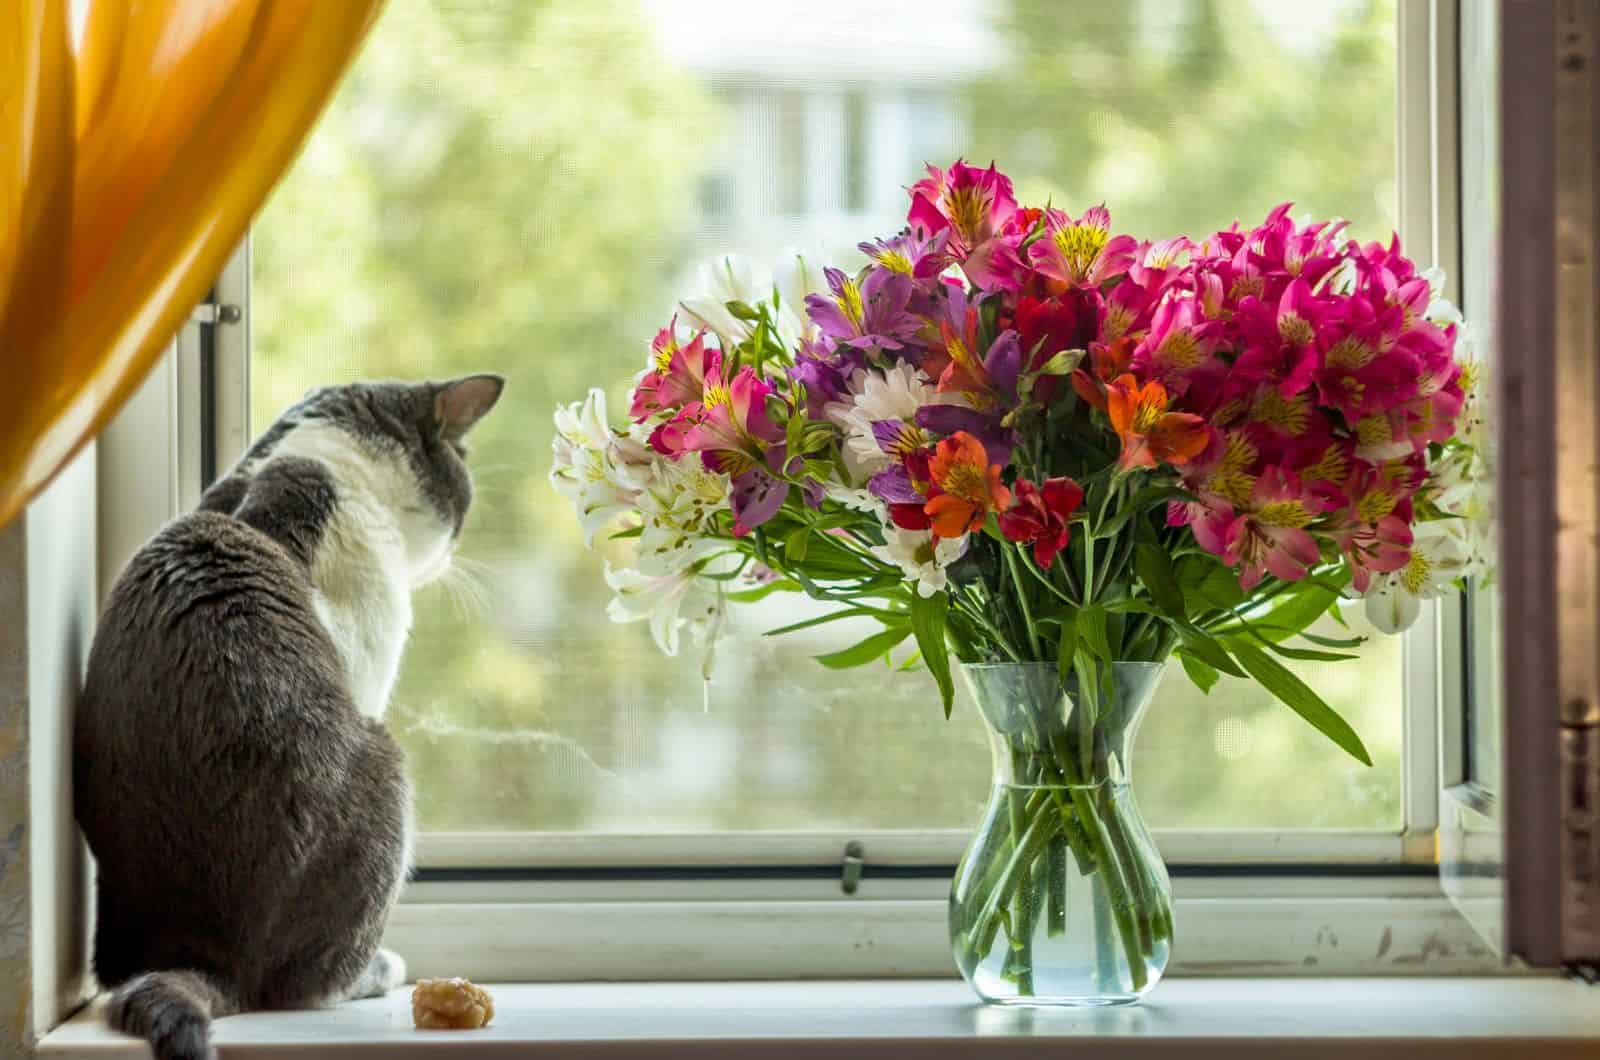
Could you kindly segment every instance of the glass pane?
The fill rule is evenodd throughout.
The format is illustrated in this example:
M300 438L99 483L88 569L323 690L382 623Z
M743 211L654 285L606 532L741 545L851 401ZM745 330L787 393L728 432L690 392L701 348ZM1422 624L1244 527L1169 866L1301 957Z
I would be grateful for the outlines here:
M1489 416L1484 403L1493 391L1490 376L1499 353L1494 341L1498 331L1498 282L1501 189L1496 155L1499 143L1498 102L1498 36L1494 3L1475 3L1463 8L1463 69L1472 71L1464 83L1461 168L1462 234L1462 308L1471 323L1471 353L1481 366L1476 422L1480 424ZM1492 581L1475 581L1465 599L1467 677L1465 779L1493 793L1500 787L1500 732L1503 711L1499 701L1501 648L1498 586ZM1492 494L1493 432L1477 429L1489 470L1478 487L1484 527L1492 526L1495 505Z
M730 251L770 260L786 247L816 248L847 262L858 240L896 231L923 161L994 157L1017 178L1019 194L1076 209L1107 199L1119 231L1197 234L1295 195L1305 210L1351 217L1358 236L1386 236L1394 219L1394 14L1392 0L1301 6L1273 2L869 0L748 4L708 0L392 0L354 72L255 229L253 411L258 429L311 386L368 377L434 377L474 370L503 371L511 384L473 445L479 498L463 542L465 580L424 595L389 722L410 753L425 829L697 830L971 826L984 799L989 764L974 713L962 702L946 724L926 675L824 670L807 657L853 642L843 623L786 639L760 633L809 613L790 598L736 611L707 689L695 658L660 658L642 627L609 624L601 561L625 542L585 552L572 513L547 484L552 409L602 384L618 413L649 338L690 290L698 261ZM1174 672L1142 738L1140 796L1155 825L1393 827L1399 822L1400 645L1375 640L1363 664L1303 669L1362 733L1378 764L1366 771L1260 692L1223 685L1204 698Z

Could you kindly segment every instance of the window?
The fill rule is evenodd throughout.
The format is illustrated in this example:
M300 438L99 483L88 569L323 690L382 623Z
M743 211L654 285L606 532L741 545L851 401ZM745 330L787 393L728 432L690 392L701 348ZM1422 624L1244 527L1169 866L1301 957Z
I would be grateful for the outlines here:
M904 3L852 4L825 18L798 4L742 5L734 19L717 3L550 2L473 4L399 0L385 14L353 75L253 231L251 409L256 429L311 386L334 380L495 369L511 378L505 401L475 444L479 503L465 540L463 575L423 603L389 719L412 756L424 829L631 832L967 828L986 797L987 759L972 709L943 724L928 680L880 671L832 672L791 661L854 641L843 624L772 641L761 632L803 616L789 598L740 611L706 688L693 658L660 658L641 627L609 624L601 563L618 544L585 553L568 513L544 481L552 408L602 384L617 406L651 336L706 256L731 251L773 259L786 243L842 257L859 238L895 231L923 161L997 157L1029 198L1080 207L1108 199L1119 231L1196 233L1264 213L1289 188L1309 211L1348 211L1356 232L1377 238L1395 225L1393 2L1372 0L1290 12L1281 5L950 3L944 17L907 20ZM1175 668L1140 742L1140 796L1155 826L1396 830L1400 826L1402 645L1375 638L1360 665L1305 668L1374 748L1376 768L1361 771L1285 709L1242 682L1201 697ZM698 214L713 164L735 211L708 228Z
M941 891L987 796L988 758L974 710L960 699L948 724L926 677L790 663L858 639L844 623L776 640L761 633L809 614L792 599L736 611L707 686L693 653L663 659L642 627L608 622L602 566L626 541L584 550L575 519L546 482L552 409L601 384L616 416L650 337L692 287L697 263L730 251L768 262L790 247L848 261L855 241L896 230L923 160L998 159L1023 195L1080 209L1106 199L1118 231L1195 233L1263 214L1291 189L1306 212L1349 215L1355 235L1374 239L1399 225L1416 257L1454 264L1453 168L1435 164L1453 105L1434 51L1449 47L1452 5L1355 0L1311 6L1251 0L1173 0L1117 5L1080 0L872 0L739 4L726 0L392 0L360 60L219 286L219 300L245 307L245 328L219 326L210 355L186 332L170 371L179 498L196 491L208 444L223 468L264 425L312 386L357 379L501 370L511 383L473 444L478 495L454 578L426 591L388 718L417 780L422 876L395 921L413 947L531 938L583 952L559 974L629 974L591 944L603 924L667 955L696 914L739 900L740 940L771 930L848 932L877 946L853 971L946 972ZM1477 968L1483 952L1439 895L1435 874L1438 691L1462 657L1430 615L1404 639L1371 639L1360 663L1298 667L1360 731L1377 764L1363 770L1263 692L1226 682L1202 697L1175 668L1137 742L1137 794L1187 897L1210 903L1191 923L1218 961L1276 959L1284 970L1370 970L1371 952L1400 953L1432 932L1457 944L1445 968ZM813 899L839 900L838 866L848 840L864 840L868 884L847 928ZM1311 913L1282 904L1271 923L1245 893L1336 901ZM839 974L834 952L782 958L788 974ZM679 971L683 974L770 974L764 957ZM470 902L544 902L538 925ZM491 947L483 975L542 975ZM1345 933L1338 953L1316 931L1337 922ZM632 900L679 903L668 916Z

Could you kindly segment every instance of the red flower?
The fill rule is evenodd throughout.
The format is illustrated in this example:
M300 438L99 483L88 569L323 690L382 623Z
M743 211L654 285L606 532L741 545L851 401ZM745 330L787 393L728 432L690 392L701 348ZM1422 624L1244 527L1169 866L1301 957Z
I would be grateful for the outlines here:
M1059 552L1066 547L1070 539L1070 518L1083 501L1084 491L1074 480L1064 477L1046 479L1041 488L1019 477L1013 486L1015 501L1013 507L998 516L999 527L1008 540L1021 544L1032 543L1035 560L1041 569L1048 570Z

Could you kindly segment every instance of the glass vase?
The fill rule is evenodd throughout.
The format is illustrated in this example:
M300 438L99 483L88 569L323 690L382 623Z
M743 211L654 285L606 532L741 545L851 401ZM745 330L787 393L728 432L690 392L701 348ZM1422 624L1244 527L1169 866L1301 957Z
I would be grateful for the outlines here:
M1136 806L1130 782L1129 748L1164 667L1162 663L1115 663L1100 688L1082 696L1074 678L1063 683L1053 663L968 665L962 670L987 727L993 759L993 788L984 818L956 873L949 906L950 935L958 968L986 1002L1023 1005L1112 1005L1135 1002L1157 984L1169 961L1173 929L1170 879Z

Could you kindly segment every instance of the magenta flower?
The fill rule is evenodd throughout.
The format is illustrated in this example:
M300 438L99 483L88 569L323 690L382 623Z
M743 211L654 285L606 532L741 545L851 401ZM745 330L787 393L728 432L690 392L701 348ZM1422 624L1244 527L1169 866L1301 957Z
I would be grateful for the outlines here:
M1175 396L1181 396L1188 390L1192 380L1201 379L1208 380L1212 391L1228 369L1215 355L1221 344L1223 330L1219 322L1203 320L1198 302L1191 298L1163 300L1156 310L1146 337L1133 351L1132 366L1141 379L1160 379Z
M806 297L807 312L824 336L842 344L863 349L899 350L908 341L914 338L923 322L906 308L913 294L913 284L910 276L881 267L868 267L865 279L860 283L837 268L824 269L832 295L813 294Z
M702 417L686 435L685 450L701 452L712 469L736 475L766 461L766 447L783 439L784 431L772 422L766 413L766 400L773 388L749 367L741 368L730 382L724 382L720 364L717 371L706 380Z
M1008 222L1018 212L1010 181L992 165L986 170L970 167L959 159L945 172L932 165L927 167L928 176L910 188L911 204L907 219L912 227L932 236L948 231L947 247L974 285L983 290L1016 290L1024 271L1016 249L1024 233L1006 231Z
M788 494L789 484L771 472L784 468L783 430L770 420L765 404L773 389L749 367L743 368L727 383L719 371L707 380L701 419L685 432L681 449L700 453L707 469L727 473L731 478L731 503L735 518L734 533L739 536L771 519L781 507Z
M1297 481L1279 467L1269 467L1256 480L1248 509L1231 514L1224 508L1194 525L1196 539L1210 552L1220 546L1225 563L1239 570L1241 587L1247 591L1254 588L1267 573L1288 582L1303 578L1320 559L1320 549L1307 527L1316 519L1322 506L1311 496L1302 491Z
M1138 244L1130 235L1109 236L1110 216L1104 205L1090 208L1076 221L1061 210L1049 209L1044 214L1045 234L1028 248L1029 259L1040 273L1058 281L1075 285L1096 285L1115 274L1126 270L1134 261Z
M640 380L634 391L630 413L636 422L642 422L654 413L676 409L701 400L707 377L720 372L722 356L720 350L705 345L703 332L697 332L687 345L680 346L675 337L676 316L671 324L659 331L651 346L652 367Z

